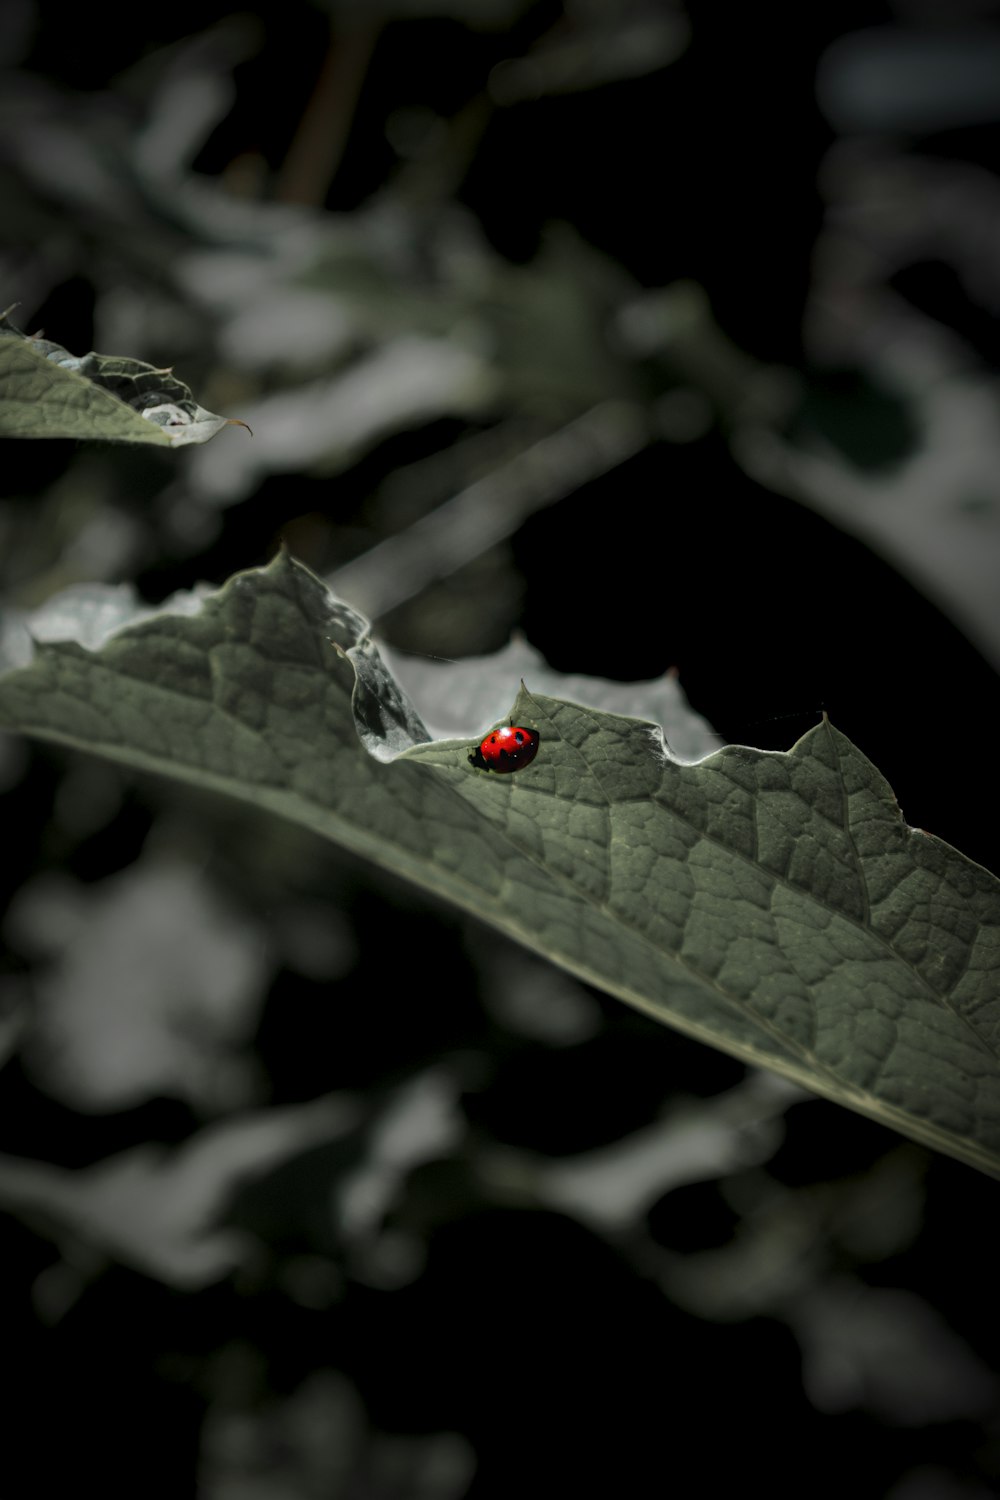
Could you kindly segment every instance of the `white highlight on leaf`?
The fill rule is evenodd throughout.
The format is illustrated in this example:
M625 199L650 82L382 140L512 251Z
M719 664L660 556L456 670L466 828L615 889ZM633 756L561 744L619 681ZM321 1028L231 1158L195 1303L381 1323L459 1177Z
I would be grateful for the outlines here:
M0 1204L14 1212L30 1214L57 1239L68 1233L165 1283L189 1290L208 1285L227 1275L245 1259L251 1244L243 1233L219 1226L229 1195L315 1143L340 1137L355 1126L359 1113L353 1099L333 1095L303 1105L248 1114L204 1129L174 1152L148 1145L121 1153L84 1170L70 1171L32 1160L0 1155Z
M258 931L186 863L149 856L127 870L91 888L61 880L40 878L20 891L7 919L6 932L22 945L50 952L50 964L37 981L35 1018L24 1045L27 1066L49 1093L82 1112L129 1108L159 1094L189 1100L195 1107L215 1110L246 1101L251 1084L248 1046L271 970Z

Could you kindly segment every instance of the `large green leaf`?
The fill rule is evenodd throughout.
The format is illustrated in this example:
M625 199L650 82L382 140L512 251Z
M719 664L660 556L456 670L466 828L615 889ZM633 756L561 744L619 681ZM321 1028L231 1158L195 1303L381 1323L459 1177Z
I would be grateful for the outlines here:
M471 765L469 740L428 743L422 723L382 664L361 619L304 568L282 555L268 569L237 575L218 594L184 598L124 625L117 595L108 608L88 594L34 621L34 659L0 677L0 724L231 793L296 820L467 908L558 963L694 1037L777 1072L987 1171L1000 1176L1000 882L941 841L906 825L883 777L848 740L825 721L785 754L728 746L691 765L668 755L658 726L521 690L512 716L541 732L536 761L514 775L496 776ZM8 655L26 663L32 648L25 630L7 629Z
M69 438L177 446L206 442L226 425L247 425L209 412L196 403L189 388L170 372L134 359L90 353L76 357L49 340L26 337L9 322L6 312L0 316L0 436L24 438Z

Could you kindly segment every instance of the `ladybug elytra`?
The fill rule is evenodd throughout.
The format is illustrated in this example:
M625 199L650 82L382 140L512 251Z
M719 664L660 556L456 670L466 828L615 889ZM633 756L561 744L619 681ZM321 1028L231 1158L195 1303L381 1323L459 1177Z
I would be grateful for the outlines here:
M487 735L478 747L469 757L470 763L479 768L504 774L514 772L528 765L535 758L541 738L538 732L521 726L510 725L496 730Z

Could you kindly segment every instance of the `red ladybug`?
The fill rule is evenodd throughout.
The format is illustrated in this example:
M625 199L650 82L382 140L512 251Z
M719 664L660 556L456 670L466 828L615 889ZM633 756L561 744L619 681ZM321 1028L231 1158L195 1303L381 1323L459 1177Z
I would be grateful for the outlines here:
M527 728L512 725L495 730L489 734L469 757L470 763L479 768L505 774L524 768L533 760L539 747L540 733Z

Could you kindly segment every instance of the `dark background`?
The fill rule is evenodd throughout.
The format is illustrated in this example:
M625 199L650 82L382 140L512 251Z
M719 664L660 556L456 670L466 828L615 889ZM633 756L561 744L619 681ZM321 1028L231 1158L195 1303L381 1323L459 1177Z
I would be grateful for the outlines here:
M30 608L67 583L133 581L148 600L268 560L282 538L315 570L333 575L489 467L487 441L504 457L609 398L626 399L649 425L640 452L531 514L508 539L379 616L376 629L392 646L452 658L494 650L520 629L557 669L629 681L677 669L689 699L724 738L784 750L825 711L888 776L907 818L997 870L997 792L991 769L1000 619L980 619L976 648L949 615L860 537L746 472L746 434L814 452L877 486L937 451L919 400L888 381L869 331L884 312L953 379L995 403L1000 258L990 253L1000 111L979 104L976 81L1000 48L999 7L666 5L314 6L292 2L233 17L225 8L147 7L138 27L96 24L93 12L11 6L5 19L4 294L19 322L78 353L92 347L172 365L209 407L268 424L268 398L349 368L401 330L473 326L501 369L500 395L473 410L393 422L359 451L261 473L221 504L202 484L201 455L92 450L68 443L4 443L3 593L8 606ZM85 1477L109 1495L482 1497L578 1488L720 1493L764 1481L770 1493L959 1500L996 1493L995 1184L818 1100L774 1107L785 1128L729 1169L649 1191L611 1228L559 1207L541 1177L512 1180L496 1163L575 1160L740 1085L743 1069L568 981L398 884L249 813L44 750L4 750L6 1063L0 1075L5 1347L21 1393L7 1451L41 1489ZM130 879L161 915L167 867L219 891L260 971L207 1049L234 1087L147 1066L132 1090L100 1074L119 1037L113 1001L100 1012L107 1037L78 1068L57 1000L79 983L81 933L114 921ZM356 1130L301 1142L279 1165L221 1171L206 1221L243 1230L238 1265L198 1277L129 1258L109 1212L90 1217L95 1165L146 1142L171 1151L249 1110L294 1108L331 1091L363 1100ZM336 355L299 369L292 346L246 369L226 332L236 301L194 292L200 263L226 281L225 254L272 256L272 218L296 206L304 221L370 225L377 206L394 212L391 248L362 290L377 312ZM428 1074L451 1087L461 1133L404 1164L367 1241L337 1221L337 1192L371 1156L381 1112ZM173 177L151 178L136 145L153 119L181 128L162 101L164 77L212 80L219 98ZM686 282L704 289L707 309L692 338L630 343L621 310ZM873 231L850 198L853 162L911 174ZM199 220L182 195L191 179L257 217ZM562 995L571 1023L533 1031L507 1003L528 989L542 1011ZM160 995L146 1046L173 1056L175 1011L197 1001ZM121 960L96 985L130 1014L142 989ZM314 264L286 278L350 302L350 284ZM533 96L510 98L509 63L541 55ZM971 183L963 198L940 234L940 185ZM583 316L601 353L585 368L571 352ZM872 95L838 52L845 37L878 83ZM823 315L847 284L857 295L841 325ZM961 493L956 500L994 517L1000 495ZM523 289L536 270L546 325ZM685 1259L706 1279L685 1302ZM180 1239L204 1228L182 1203Z

